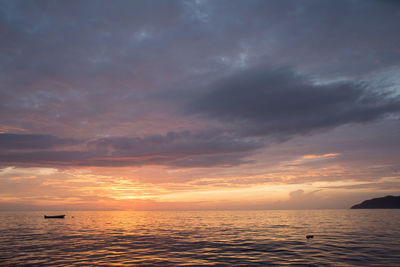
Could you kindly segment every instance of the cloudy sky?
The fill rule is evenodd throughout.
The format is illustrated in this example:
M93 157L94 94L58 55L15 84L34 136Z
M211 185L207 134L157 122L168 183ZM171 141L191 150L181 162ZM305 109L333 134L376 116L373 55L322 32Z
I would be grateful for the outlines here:
M251 0L141 1L17 1L0 0L0 210L31 209L137 209L291 209L346 208L364 199L400 193L400 1L338 0L255 1Z

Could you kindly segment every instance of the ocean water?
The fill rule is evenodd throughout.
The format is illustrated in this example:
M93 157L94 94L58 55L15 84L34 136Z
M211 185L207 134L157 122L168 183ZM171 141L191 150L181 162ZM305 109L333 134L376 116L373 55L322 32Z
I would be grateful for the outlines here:
M180 265L261 266L286 265L313 266L400 266L400 210L303 210L299 211L217 211L121 212L117 211L95 212L0 212L0 266L44 266L101 265L172 266ZM44 219L43 214L66 214L65 219ZM312 239L305 239L308 234L315 235Z

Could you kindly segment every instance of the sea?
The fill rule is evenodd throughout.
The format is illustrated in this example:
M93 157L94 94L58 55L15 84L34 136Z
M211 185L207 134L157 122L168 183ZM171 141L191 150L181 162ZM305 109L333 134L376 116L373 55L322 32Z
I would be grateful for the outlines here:
M0 266L171 266L326 266L400 266L400 210L263 210L259 211L82 211L34 212L0 212ZM43 215L67 214L64 219L44 219ZM307 239L306 234L315 236Z

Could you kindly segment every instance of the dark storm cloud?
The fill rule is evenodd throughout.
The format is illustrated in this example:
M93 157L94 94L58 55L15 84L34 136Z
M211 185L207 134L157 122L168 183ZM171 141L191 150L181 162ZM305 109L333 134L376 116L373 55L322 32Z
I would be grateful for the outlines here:
M70 138L59 138L51 135L29 134L12 134L4 133L0 135L0 150L28 150L49 149L62 147L67 146L76 145L83 142L78 140Z
M400 109L400 98L387 93L383 90L379 92L367 90L363 85L352 82L339 82L327 84L319 84L304 76L295 73L292 69L286 68L273 69L263 66L234 74L212 85L207 93L203 96L191 103L189 108L192 112L201 114L227 122L231 122L239 125L243 131L250 135L291 135L311 133L317 130L329 128L351 123L363 123L372 121L389 114L398 113Z
M246 162L245 157L258 148L262 147L262 143L254 141L245 141L231 136L218 133L207 133L193 134L187 131L178 133L170 132L165 135L156 135L144 137L113 137L87 141L85 146L67 150L62 150L63 146L78 143L73 140L59 139L53 136L5 134L0 135L0 144L2 145L0 153L0 164L22 166L26 165L41 166L125 166L152 165L160 165L188 167L232 166ZM41 149L38 151L31 151L35 149Z

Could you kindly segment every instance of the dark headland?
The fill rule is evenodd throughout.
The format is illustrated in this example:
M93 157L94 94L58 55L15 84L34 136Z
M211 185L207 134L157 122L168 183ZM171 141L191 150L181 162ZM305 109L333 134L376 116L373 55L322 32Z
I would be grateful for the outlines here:
M351 209L400 209L400 196L395 196L387 195L389 196L378 198L376 198L364 201L362 203L352 206Z

